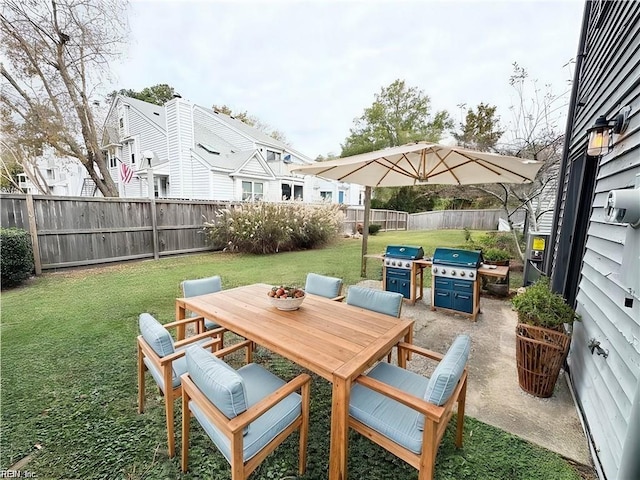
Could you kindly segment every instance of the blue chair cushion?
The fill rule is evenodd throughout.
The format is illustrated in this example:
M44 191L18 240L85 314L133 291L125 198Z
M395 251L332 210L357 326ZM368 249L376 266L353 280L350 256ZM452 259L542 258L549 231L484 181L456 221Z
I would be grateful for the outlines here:
M301 396L295 392L286 397L250 424L250 428L243 438L243 457L245 462L253 457L281 432L295 421L301 413ZM257 364L249 364L236 371L244 381L249 408L285 384L285 382L273 374ZM231 447L229 438L218 430L216 426L208 420L201 408L191 401L189 407L191 411L213 442L225 457L231 464Z
M349 412L352 417L402 446L417 454L421 454L422 444L422 431L416 426L421 418L424 424L423 415L401 403L357 383L352 387L350 399ZM422 399L429 381L426 377L402 368L381 361L366 375Z
M145 341L154 351L159 357L163 357L172 353L174 353L174 342L169 331L162 326L154 317L147 313L144 313L139 316L139 325L140 331Z
M181 384L180 376L187 372L187 365L185 355L176 359L172 363L172 387L176 388ZM162 391L166 393L164 386L164 380L161 371L156 368L154 364L150 362L147 358L144 358L144 362L152 376ZM176 351L180 351L197 344L202 345L210 341L210 338L206 338L196 342L175 349Z
M221 278L219 275L205 278L190 280L186 280L182 282L183 295L185 298L213 293L217 292L222 290ZM210 330L219 327L219 325L212 321L205 318L204 322L206 330ZM192 312L191 317L196 316Z
M351 286L348 291L346 301L347 304L363 308L396 317L400 317L400 312L402 305L403 295L396 292L384 291L355 286Z
M305 291L308 293L326 297L329 298L334 298L340 296L342 285L342 280L339 278L325 276L313 273L309 273L306 278Z
M186 356L187 370L194 383L210 402L214 405L226 416L231 419L244 412L247 408L247 398L244 381L236 371L222 360L198 345L186 348Z
M424 398L428 402L440 406L447 402L456 387L465 367L469 353L471 341L469 335L458 335L434 371L429 382Z

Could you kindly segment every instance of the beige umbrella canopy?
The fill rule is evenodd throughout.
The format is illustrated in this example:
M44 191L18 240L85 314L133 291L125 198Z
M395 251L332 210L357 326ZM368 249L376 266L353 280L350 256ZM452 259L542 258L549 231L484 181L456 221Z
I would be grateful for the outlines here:
M484 152L472 151L460 147L418 142L338 159L292 168L293 173L316 175L322 177L365 186L365 203L362 256L362 276L366 274L365 256L367 251L367 244L371 187L449 184L454 185L461 185L495 183L528 183L533 181L543 162Z

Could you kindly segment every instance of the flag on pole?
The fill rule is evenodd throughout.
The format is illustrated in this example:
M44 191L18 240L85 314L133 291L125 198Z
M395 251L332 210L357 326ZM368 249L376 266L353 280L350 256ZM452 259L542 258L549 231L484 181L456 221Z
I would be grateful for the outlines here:
M133 171L127 164L121 161L120 164L120 177L123 183L125 184L129 183L132 177L134 172Z

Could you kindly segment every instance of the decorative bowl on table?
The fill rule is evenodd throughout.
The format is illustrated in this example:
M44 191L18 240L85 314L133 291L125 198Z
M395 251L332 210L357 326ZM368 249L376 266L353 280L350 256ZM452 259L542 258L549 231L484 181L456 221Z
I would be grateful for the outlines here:
M305 294L304 290L295 287L274 286L267 293L271 305L279 310L288 311L297 310L301 305L305 298Z

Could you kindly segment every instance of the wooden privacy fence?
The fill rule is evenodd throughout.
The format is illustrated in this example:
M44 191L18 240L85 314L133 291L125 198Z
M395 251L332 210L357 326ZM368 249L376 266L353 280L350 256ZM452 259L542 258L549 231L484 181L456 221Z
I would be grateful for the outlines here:
M23 228L31 233L37 275L43 270L65 267L83 266L138 259L151 258L157 259L163 256L212 250L202 230L204 220L213 220L220 209L233 208L240 204L231 202L164 199L39 196L19 194L0 194L0 225L5 228L12 227ZM381 224L383 230L406 229L407 213L382 210L371 210L371 223ZM355 229L355 223L363 221L363 210L356 207L348 207L345 212L345 231Z
M43 270L65 267L83 266L146 258L159 258L163 256L212 250L202 230L204 220L213 220L220 209L231 208L241 204L227 202L166 199L35 196L20 194L0 194L0 226L5 227L18 227L30 232L34 248L34 257L37 275ZM380 225L382 230L463 229L495 230L500 216L505 216L501 210L465 210L428 212L410 215L405 212L371 209L370 223ZM358 223L364 223L364 211L362 207L348 207L345 211L344 229L345 233L355 233Z
M381 226L381 231L394 230L407 230L407 226L409 214L405 212L377 209L370 209L370 224L376 224ZM345 213L344 229L345 233L355 233L358 224L364 224L364 207L349 207Z
M0 222L3 227L18 227L29 231L33 241L36 273L43 269L89 265L144 258L157 258L168 255L210 250L202 230L204 220L213 219L220 208L228 208L231 204L222 202L137 198L116 198L41 196L14 194L1 194Z
M473 230L496 230L499 222L500 217L506 219L506 214L504 210L500 209L492 209L490 210L452 210L432 211L413 214L409 214L408 226L408 230L462 229L467 228ZM511 220L515 223L523 222L524 218L523 212L518 211L516 214L511 216Z

